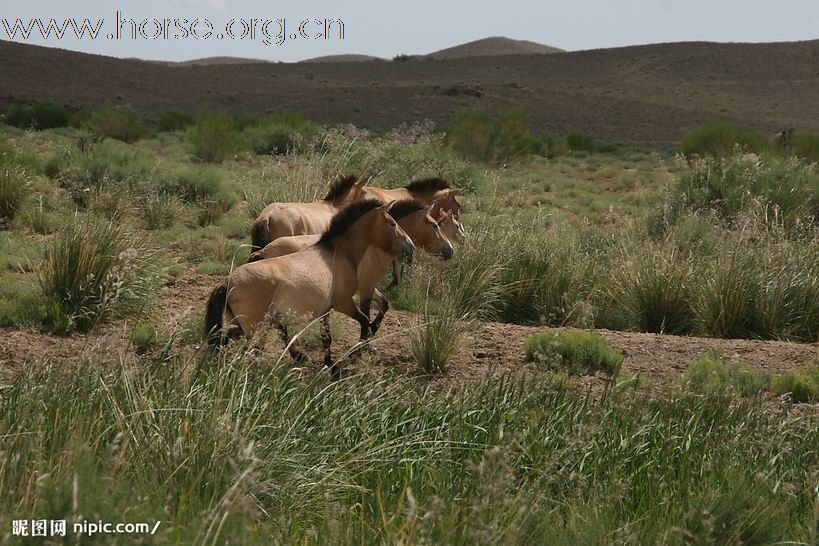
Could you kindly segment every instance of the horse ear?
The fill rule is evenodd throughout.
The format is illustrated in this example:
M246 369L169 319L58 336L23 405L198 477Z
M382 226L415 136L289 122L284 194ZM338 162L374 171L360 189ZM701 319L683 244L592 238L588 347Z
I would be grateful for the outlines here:
M431 213L432 211L436 204L437 203L432 203L428 205L423 209L423 214L426 215L432 214Z
M380 207L378 209L384 212L389 212L392 208L393 206L396 202L396 200L392 200L387 204Z
M458 196L463 194L463 190L460 188L453 188L455 189L451 189L451 195L456 196Z
M369 176L358 180L357 185L361 188L367 187L374 177L373 176Z

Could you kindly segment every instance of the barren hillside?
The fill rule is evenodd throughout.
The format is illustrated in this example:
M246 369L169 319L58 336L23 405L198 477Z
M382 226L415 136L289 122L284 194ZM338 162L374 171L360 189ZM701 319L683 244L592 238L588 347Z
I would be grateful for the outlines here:
M125 105L151 115L167 110L211 109L250 113L297 111L324 123L350 122L367 128L387 129L415 119L429 118L443 125L457 110L526 108L536 131L560 133L579 128L606 139L653 148L676 144L687 129L718 119L771 131L793 126L819 130L819 41L765 44L673 43L547 55L519 55L397 62L271 63L205 66L167 66L0 41L0 106L13 100L32 101L50 99L74 108Z

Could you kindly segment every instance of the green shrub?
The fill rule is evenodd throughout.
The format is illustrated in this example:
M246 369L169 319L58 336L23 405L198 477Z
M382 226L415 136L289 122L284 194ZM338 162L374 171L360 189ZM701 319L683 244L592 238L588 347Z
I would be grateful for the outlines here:
M143 353L145 352L155 345L158 339L158 334L156 329L153 325L146 323L139 323L134 328L131 335L131 341L138 353Z
M45 324L56 332L65 333L75 328L87 332L101 321L113 316L130 316L149 312L161 277L152 259L153 253L144 243L113 224L84 223L67 227L47 248L38 276L40 289L45 302L42 314Z
M529 336L526 341L526 353L529 360L544 364L551 368L564 368L571 373L578 374L590 374L599 370L611 374L617 374L623 361L623 355L618 351L611 348L603 337L593 332L571 331L562 332L546 332Z
M754 331L755 304L759 288L758 271L756 257L743 251L733 251L715 256L709 270L699 277L699 287L700 295L695 310L700 330L710 336L722 338L743 338L749 336Z
M193 204L200 204L204 202L216 203L225 211L229 210L237 201L235 194L223 188L223 180L218 171L204 166L198 166L177 173L168 184L168 189L185 202Z
M693 155L705 156L707 155L720 157L733 154L737 145L746 152L761 153L767 149L766 139L755 129L737 127L726 124L717 123L690 130L683 139L681 147L683 154L688 156Z
M145 197L139 201L138 210L143 220L146 229L151 230L165 229L172 226L183 218L184 214L184 205L175 198L164 193Z
M22 167L11 164L4 164L0 163L0 227L4 226L12 220L20 209L23 202L29 191L29 178L27 173Z
M186 113L169 111L161 114L157 122L157 130L161 132L177 132L186 130L187 128L195 123L195 119L193 115Z
M676 334L688 334L693 330L694 324L693 296L695 279L690 261L678 251L665 249L657 245L642 244L640 248L625 248L619 259L620 265L610 288L617 292L613 297L628 314L630 322L645 332Z
M666 209L672 223L685 211L714 211L720 217L732 221L744 212L755 211L768 206L776 207L766 211L769 221L779 223L789 231L814 223L819 206L819 176L814 167L793 159L763 158L753 154L741 154L722 158L702 158L680 166L680 170L666 197Z
M258 155L266 155L270 154L281 155L297 149L309 149L315 142L320 132L319 128L300 115L291 114L272 116L262 119L256 124L245 129L242 134L252 150Z
M42 130L61 127L66 127L69 123L69 114L63 107L52 103L43 103L29 106L18 104L12 105L6 113L5 120L7 124L24 129Z
M101 138L111 138L130 143L149 137L152 132L144 118L132 111L121 109L105 109L91 113L83 126L94 135Z
M744 396L755 395L769 387L771 380L768 374L743 363L728 362L721 354L708 354L699 358L689 365L681 378L681 382L689 389L695 392L705 394L713 394L734 393Z
M200 161L214 163L222 162L235 154L240 148L239 136L232 119L228 116L221 116L213 115L200 118L197 123L188 128L188 133L193 149L194 158Z
M467 323L450 301L436 308L426 310L420 319L420 324L414 327L409 334L411 352L414 359L422 372L428 374L438 373L446 371L448 363L456 353L461 342L469 327Z
M807 160L813 162L819 161L819 134L810 131L802 130L796 130L791 137L791 147L794 153L799 157Z
M544 145L532 135L526 125L526 116L520 111L508 112L496 115L473 111L466 111L458 114L447 131L446 142L453 150L465 158L470 160L491 163L501 163L528 153L540 153Z
M788 395L794 403L819 402L819 365L813 365L777 376L773 382L773 390L781 395Z
M568 133L565 138L567 147L573 151L579 151L594 152L596 149L596 144L593 137L579 130L575 130Z

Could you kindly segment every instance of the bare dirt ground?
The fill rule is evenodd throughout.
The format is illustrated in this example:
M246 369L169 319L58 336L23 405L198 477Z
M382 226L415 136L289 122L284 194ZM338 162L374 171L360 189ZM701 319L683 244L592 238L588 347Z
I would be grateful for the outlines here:
M153 117L165 111L225 111L255 114L298 112L324 124L351 123L364 128L384 130L425 118L445 126L455 112L465 109L493 110L524 109L529 113L534 130L560 135L577 128L598 137L633 146L655 149L677 145L686 130L719 120L771 132L794 126L819 131L819 41L759 44L676 43L540 55L517 55L436 60L306 63L267 63L203 66L168 66L157 63L106 57L0 41L0 108L12 101L53 100L72 108L112 106L127 106Z
M698 357L709 352L718 352L733 360L741 361L773 374L795 369L817 361L817 345L770 341L713 339L597 330L625 356L621 375L638 375L646 380L648 390L659 390L673 386L688 364ZM75 334L69 337L47 335L34 329L0 329L0 375L6 381L30 362L46 360L68 363L95 357L113 360L134 350L129 345L130 326L118 322L88 335ZM527 361L524 348L526 337L544 328L497 323L486 323L466 337L446 374L424 380L445 385L464 385L491 374L528 374L536 371L538 366ZM346 374L369 373L417 377L421 375L412 359L407 331L419 324L419 316L409 312L391 311L369 350L346 361ZM161 294L160 313L164 314L163 329L170 332L191 317L201 318L204 304L212 288L219 282L219 278L187 272ZM357 325L344 317L340 336L334 340L334 354L338 357L357 342ZM284 347L275 335L270 333L262 350L273 360L278 360ZM599 387L609 382L605 376L581 378L582 386ZM313 361L309 366L320 372L321 354L319 348L306 350Z

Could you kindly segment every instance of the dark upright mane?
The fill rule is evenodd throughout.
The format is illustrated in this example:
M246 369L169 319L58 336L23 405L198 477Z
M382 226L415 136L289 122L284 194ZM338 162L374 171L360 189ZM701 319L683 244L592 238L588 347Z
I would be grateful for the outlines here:
M450 183L443 179L438 177L434 178L430 178L413 181L406 185L405 188L412 193L423 193L441 191L441 190L450 189Z
M389 214L397 221L413 213L426 208L426 205L421 201L417 199L407 199L395 202L389 211Z
M327 230L322 235L317 244L327 247L333 243L334 239L342 235L346 232L363 216L374 209L382 206L379 201L372 199L360 201L348 205L334 215Z
M358 175L348 175L337 179L333 182L327 194L323 199L325 201L332 201L337 200L343 197L351 190L353 186L358 180Z

